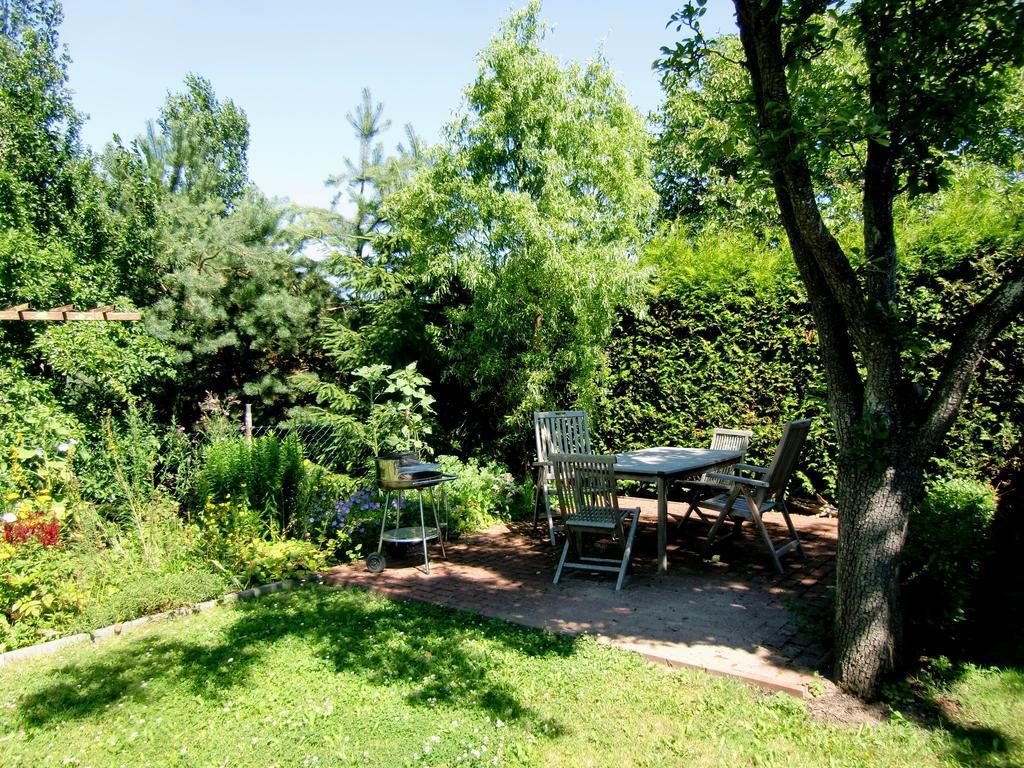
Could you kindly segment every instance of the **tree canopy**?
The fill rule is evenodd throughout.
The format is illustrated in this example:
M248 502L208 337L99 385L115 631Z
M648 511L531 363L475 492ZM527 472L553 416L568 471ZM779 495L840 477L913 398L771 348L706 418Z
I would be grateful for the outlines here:
M647 233L654 207L645 124L600 57L585 65L562 65L541 47L545 31L535 3L508 19L480 57L480 73L465 92L466 112L447 127L442 145L430 156L430 163L388 202L394 231L390 246L411 280L410 289L439 308L429 333L450 365L450 375L470 392L471 401L483 414L483 430L523 429L529 412L547 406L592 402L616 308L643 282L632 255Z

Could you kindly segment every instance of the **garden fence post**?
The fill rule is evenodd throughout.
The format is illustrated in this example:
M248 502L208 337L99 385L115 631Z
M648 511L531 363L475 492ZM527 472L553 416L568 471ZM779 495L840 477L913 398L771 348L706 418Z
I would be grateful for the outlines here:
M251 404L246 403L244 407L244 433L247 446L252 446L252 409Z

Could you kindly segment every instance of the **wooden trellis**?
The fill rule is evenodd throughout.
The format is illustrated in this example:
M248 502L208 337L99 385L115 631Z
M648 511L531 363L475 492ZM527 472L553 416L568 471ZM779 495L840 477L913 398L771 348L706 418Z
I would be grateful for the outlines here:
M141 313L133 311L117 311L113 305L102 306L83 311L76 311L73 305L66 305L42 311L30 309L28 304L19 304L0 311L0 320L13 321L113 321L125 322L141 320Z

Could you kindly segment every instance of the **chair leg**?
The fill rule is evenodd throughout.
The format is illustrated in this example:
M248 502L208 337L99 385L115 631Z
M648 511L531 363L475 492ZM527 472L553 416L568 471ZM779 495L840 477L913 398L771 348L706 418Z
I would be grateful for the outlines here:
M706 524L711 524L707 515L702 512L699 507L699 498L697 494L693 494L690 498L688 507L685 513L677 523L677 530L682 527L693 513L696 513L699 518Z
M542 476L543 468L538 466L536 475L534 493L533 516L533 529L537 527L539 516L539 508L542 498Z
M784 571L775 549L774 545L765 526L759 510L749 491L744 490L744 497L750 509L752 519L758 529L763 541L767 546L771 559L776 570L781 575Z
M544 476L544 467L538 467L535 488L534 500L533 529L537 527L539 516L539 511L540 503L543 502L544 508L546 513L548 528L548 536L552 546L557 546L557 541L555 533L555 526L551 507L549 490L547 482Z
M634 542L639 516L639 508L633 512L629 532L624 547L623 557L616 584L615 591L621 591L624 579L630 560L632 547Z
M738 489L734 488L730 495L728 500L719 514L708 535L708 540L705 549L705 554L709 555L712 548L716 541L718 533L728 516L738 494Z
M807 557L794 525L789 514L785 501L780 499L779 507L793 541L796 541L796 547L802 559L806 560Z
M567 536L564 544L562 553L557 566L553 581L554 584L558 584L562 573L564 564L567 558L570 546L570 537Z

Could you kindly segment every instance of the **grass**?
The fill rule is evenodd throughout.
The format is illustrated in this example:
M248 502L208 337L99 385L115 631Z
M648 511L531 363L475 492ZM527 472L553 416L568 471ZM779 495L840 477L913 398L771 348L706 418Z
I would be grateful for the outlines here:
M737 682L687 670L669 671L586 638L566 638L431 606L390 601L360 590L311 587L161 624L94 649L78 646L51 658L0 671L0 766L320 766L485 765L618 766L703 765L742 766L1007 766L1024 764L1024 682L1020 674L974 671L943 693L955 713L930 729L904 721L857 729L823 725L808 718L803 702L755 691Z

